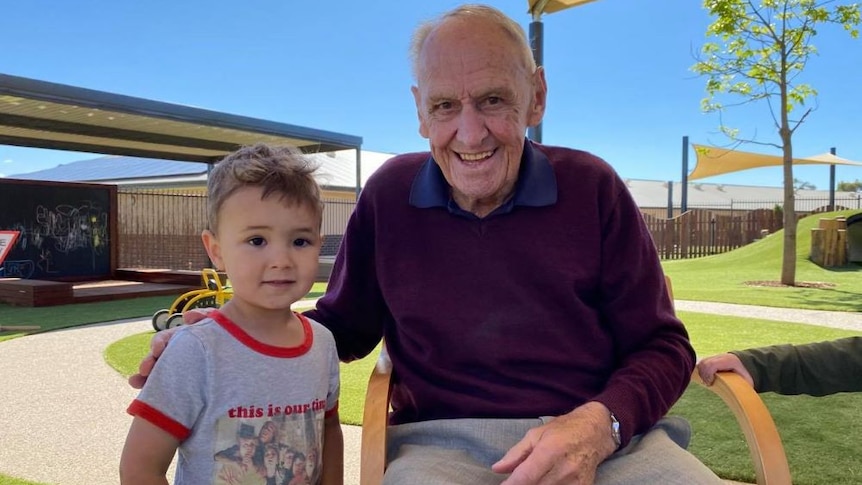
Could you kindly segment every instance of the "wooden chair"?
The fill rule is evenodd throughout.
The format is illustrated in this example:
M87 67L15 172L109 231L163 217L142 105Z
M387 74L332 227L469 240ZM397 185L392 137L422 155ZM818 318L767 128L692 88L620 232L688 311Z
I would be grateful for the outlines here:
M791 483L790 471L781 440L770 413L756 392L739 376L730 372L719 372L712 386L706 386L723 400L732 411L744 435L755 470L757 485L786 485ZM361 444L360 473L360 485L380 485L386 464L386 430L389 408L392 365L384 346L369 379L364 410ZM695 369L691 380L705 386ZM668 293L673 302L673 293L670 279L666 277Z

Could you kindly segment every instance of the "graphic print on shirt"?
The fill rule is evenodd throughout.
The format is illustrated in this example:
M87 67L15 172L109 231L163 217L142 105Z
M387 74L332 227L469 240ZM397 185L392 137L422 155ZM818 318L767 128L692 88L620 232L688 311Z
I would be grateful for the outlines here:
M292 405L274 404L263 406L240 406L232 408L216 424L213 482L218 485L294 485L317 484L320 478L323 425L326 401L316 400L309 403Z

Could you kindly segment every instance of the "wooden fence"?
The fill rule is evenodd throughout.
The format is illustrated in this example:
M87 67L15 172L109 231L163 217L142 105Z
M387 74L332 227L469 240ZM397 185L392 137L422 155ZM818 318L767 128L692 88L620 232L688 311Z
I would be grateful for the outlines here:
M643 217L651 233L661 259L679 259L699 257L726 252L753 242L782 228L781 211L762 209L732 213L702 209L693 209L671 219L660 218L644 213Z
M171 192L121 189L118 193L119 268L139 268L196 270L210 265L200 239L200 233L206 226L206 196L199 193L182 194ZM743 246L781 229L783 224L780 204L769 202L738 202L727 207L691 210L671 219L659 218L655 209L642 209L642 214L655 242L659 254L662 259L678 259L698 257L721 253ZM355 202L343 199L326 199L323 223L324 242L321 255L334 257ZM800 201L796 208L799 217L824 209L820 200ZM854 200L847 203L839 200L838 206L851 206L859 202Z
M118 235L119 245L118 268L188 270L196 271L211 265L202 244L200 234L206 227L206 194L139 190L121 190L118 194ZM325 199L322 233L324 238L321 256L334 256L355 203L349 200Z

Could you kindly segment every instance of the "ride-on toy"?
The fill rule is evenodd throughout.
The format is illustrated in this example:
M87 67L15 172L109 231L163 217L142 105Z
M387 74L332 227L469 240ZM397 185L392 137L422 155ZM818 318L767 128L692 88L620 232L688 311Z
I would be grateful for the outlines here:
M152 317L152 325L156 332L182 324L182 313L195 308L210 307L220 307L233 296L233 292L229 282L223 286L216 270L210 268L206 268L201 271L203 288L192 290L181 295L171 304L170 308L158 310Z

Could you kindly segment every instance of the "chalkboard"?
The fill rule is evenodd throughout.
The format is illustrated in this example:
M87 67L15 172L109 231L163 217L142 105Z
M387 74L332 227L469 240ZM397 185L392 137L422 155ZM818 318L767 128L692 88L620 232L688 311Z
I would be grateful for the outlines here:
M91 184L46 182L0 178L0 230L20 231L16 242L0 268L0 278L12 278L59 280L78 280L103 278L112 276L115 268L112 236L115 232L116 218L116 186Z

